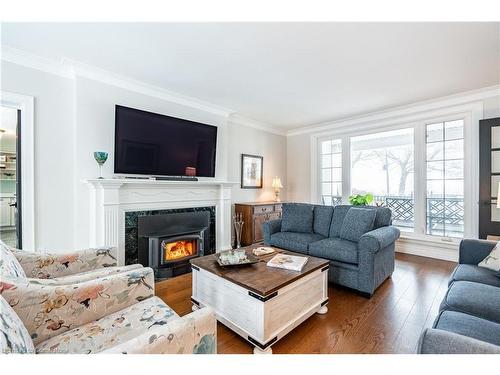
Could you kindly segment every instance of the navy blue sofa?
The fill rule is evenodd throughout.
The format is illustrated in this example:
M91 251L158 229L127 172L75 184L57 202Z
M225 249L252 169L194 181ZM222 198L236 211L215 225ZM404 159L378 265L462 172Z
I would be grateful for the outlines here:
M355 207L349 205L327 206L297 203L283 203L282 219L269 221L263 224L264 243L270 245L296 252L330 260L329 281L357 290L366 296L371 296L379 285L393 273L395 261L395 241L399 238L400 230L391 225L391 210L387 208L370 206Z
M500 273L477 266L491 251L495 246L497 242L471 239L465 239L460 242L459 253L459 264L455 269L449 281L449 287L440 307L440 312L434 323L433 328L424 330L421 336L418 349L419 353L428 354L442 354L500 353Z

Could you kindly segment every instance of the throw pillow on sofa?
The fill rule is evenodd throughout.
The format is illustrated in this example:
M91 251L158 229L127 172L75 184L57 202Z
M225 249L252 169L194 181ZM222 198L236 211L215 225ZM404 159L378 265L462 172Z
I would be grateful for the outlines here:
M330 227L333 213L334 209L332 206L315 205L313 211L313 232L321 235L325 237L329 236Z
M292 203L285 203L282 207L282 215L281 232L288 232L311 233L313 226L313 206L311 205Z
M358 242L361 236L366 233L372 230L374 223L376 215L376 210L372 209L351 207L346 214L340 231L340 238L355 242Z
M500 241L492 250L488 256L482 261L477 266L489 269L497 272L497 276L499 276L500 275L499 270L500 272Z

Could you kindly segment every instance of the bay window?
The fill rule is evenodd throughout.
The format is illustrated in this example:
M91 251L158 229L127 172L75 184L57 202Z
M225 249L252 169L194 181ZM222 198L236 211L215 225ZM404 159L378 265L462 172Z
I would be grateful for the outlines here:
M470 174L465 174L467 139L466 123L470 122L468 114L445 116L435 120L425 119L383 128L370 130L368 126L360 132L339 131L335 136L317 138L317 181L315 190L319 201L327 205L347 204L350 195L371 193L374 197L374 204L391 208L393 215L393 223L409 236L431 236L435 238L449 239L463 237L467 230L467 218L465 212L473 206L466 193L470 188L464 189L470 181Z

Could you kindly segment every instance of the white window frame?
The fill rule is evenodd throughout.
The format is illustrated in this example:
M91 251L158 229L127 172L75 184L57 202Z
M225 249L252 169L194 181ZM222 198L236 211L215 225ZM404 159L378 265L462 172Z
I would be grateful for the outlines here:
M419 124L423 138L422 146L423 148L423 155L426 156L426 126L430 124L441 123L457 120L464 120L464 139L463 137L464 145L464 174L463 178L464 186L464 231L463 238L472 236L473 229L468 226L470 220L467 216L466 206L473 197L469 194L466 193L467 186L470 186L472 181L465 178L465 172L467 164L466 160L470 159L472 156L467 154L466 128L467 129L471 127L471 121L470 114L466 113L456 114L457 115L443 116L429 119ZM420 158L419 162L423 164L422 167L423 170L420 175L424 182L420 185L423 192L423 198L419 202L424 202L421 208L423 211L423 216L419 218L419 234L440 239L442 241L455 242L459 242L461 238L456 238L440 236L426 234L427 221L426 218L427 211L426 202L427 194L426 189L427 173L426 158Z
M415 217L414 232L402 232L400 237L409 239L443 243L458 244L460 238L443 237L426 234L426 188L420 177L425 181L426 173L426 145L425 130L427 124L431 123L464 119L464 238L478 236L479 158L479 120L483 115L483 102L475 102L468 104L432 109L381 120L375 120L376 114L371 121L369 115L357 124L351 124L317 134L312 134L310 138L311 156L311 202L321 203L321 176L319 172L319 156L321 151L319 146L321 141L342 138L342 184L343 202L347 203L351 191L350 142L350 137L407 128L414 128L414 177Z

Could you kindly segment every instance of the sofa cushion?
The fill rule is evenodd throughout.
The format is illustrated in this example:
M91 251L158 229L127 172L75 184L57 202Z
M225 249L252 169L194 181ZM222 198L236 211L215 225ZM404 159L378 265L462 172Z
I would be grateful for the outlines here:
M350 205L339 205L334 207L331 224L330 226L329 237L339 237L341 229L345 216L350 208L353 207Z
M279 232L272 235L271 236L270 244L281 248L290 250L305 254L309 253L308 252L308 246L310 243L324 239L325 237L319 234L311 233L284 232L283 232Z
M310 255L326 259L337 261L344 263L358 264L358 250L357 243L338 238L328 238L309 244L309 253Z
M26 275L21 265L8 246L2 241L0 241L0 277L9 278L19 278L26 279Z
M0 295L0 310L1 314L0 321L0 354L13 353L35 353L35 350L33 342L27 330L21 320L6 300Z
M97 353L109 348L123 343L137 336L146 332L152 327L165 324L180 317L158 297L152 297L122 310L98 320L68 331L42 342L36 346L37 353Z
M434 328L452 332L496 345L500 345L500 324L464 313L453 311L443 311L434 324Z
M381 227L388 226L392 224L392 213L391 209L387 207L369 206L362 206L362 208L368 209L372 209L376 211L376 214L374 224L374 229L380 228Z
M449 288L440 308L441 311L448 310L461 312L499 323L500 323L500 288L494 286L467 281L456 281Z
M329 237L339 237L341 228L346 214L350 208L355 206L349 205L339 205L334 207L334 211L331 224ZM388 226L392 224L392 213L391 209L387 207L367 206L363 206L359 208L375 210L376 214L373 226L373 230L381 227Z
M314 205L313 226L313 232L328 237L329 235L330 226L334 209L332 206Z
M340 234L340 238L351 241L357 242L362 235L372 230L373 228L376 212L375 210L363 208L351 207L345 216L341 229Z
M450 279L449 284L455 281L468 281L500 287L500 279L495 272L488 269L479 267L474 265L466 264L459 264L456 268Z
M284 232L312 233L313 223L313 206L308 204L290 203L284 203L282 207L282 219L281 230Z

